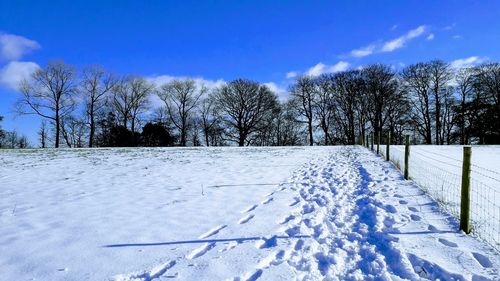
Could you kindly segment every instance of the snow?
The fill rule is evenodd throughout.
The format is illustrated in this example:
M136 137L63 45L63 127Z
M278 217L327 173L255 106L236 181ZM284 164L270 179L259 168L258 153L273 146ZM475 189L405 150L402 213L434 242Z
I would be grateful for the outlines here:
M499 278L500 254L482 241L458 231L457 221L412 182L403 180L399 171L390 163L361 147L282 147L278 148L222 148L100 149L0 151L0 280L163 280L172 278L182 280L416 280L422 278L448 280L490 280Z
M460 213L461 185L463 146L454 145L450 146L422 145L410 146L409 173L410 177L420 185L446 209L457 217ZM473 146L471 160L471 217L474 235L477 235L500 250L500 166L498 162L500 158L500 146L495 145L487 146ZM391 146L390 156L392 160L404 169L404 146ZM384 155L386 147L382 146L381 151Z

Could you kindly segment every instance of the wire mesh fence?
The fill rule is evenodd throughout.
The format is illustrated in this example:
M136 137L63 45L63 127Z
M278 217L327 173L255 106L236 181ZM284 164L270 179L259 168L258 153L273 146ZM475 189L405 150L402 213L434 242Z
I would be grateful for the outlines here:
M441 207L456 217L460 216L462 169L462 161L461 157L463 150L462 146L448 146L443 150L435 146L410 146L410 153L408 167L410 179L417 183L423 190L437 201ZM472 226L472 233L485 241L500 251L500 171L490 168L484 167L483 160L486 164L495 162L494 155L489 155L488 148L473 147L470 182L470 222ZM400 145L390 145L390 159L399 169L404 170L405 147ZM380 153L385 157L386 145L380 145ZM476 151L481 152L480 157L474 158Z

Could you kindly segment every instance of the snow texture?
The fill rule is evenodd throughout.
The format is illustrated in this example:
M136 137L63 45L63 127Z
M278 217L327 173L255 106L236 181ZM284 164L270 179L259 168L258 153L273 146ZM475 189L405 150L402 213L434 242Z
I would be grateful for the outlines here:
M457 221L411 181L405 181L393 164L360 147L295 147L291 148L199 148L167 149L36 150L21 152L0 152L0 280L307 280L499 280L500 254L482 241L458 231Z

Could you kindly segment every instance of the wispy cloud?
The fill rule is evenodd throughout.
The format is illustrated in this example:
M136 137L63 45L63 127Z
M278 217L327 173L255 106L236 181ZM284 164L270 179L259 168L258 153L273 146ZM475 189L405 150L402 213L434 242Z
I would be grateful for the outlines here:
M450 63L450 66L453 68L465 68L475 66L482 63L487 61L489 59L486 57L474 56L470 56L472 57L463 58L455 60Z
M310 76L318 76L325 73L334 73L347 70L350 64L348 62L344 61L339 61L339 62L333 65L328 65L321 63L321 62L310 68L308 69L309 70L305 73Z
M373 43L365 47L355 49L350 52L350 56L356 58L360 58L368 56L377 53L392 52L403 47L410 41L423 35L427 32L427 26L421 25L414 29L410 30L406 33L396 38L380 43ZM427 36L427 40L431 40L435 37L432 33Z
M17 90L21 81L24 79L28 79L35 71L39 69L38 63L30 62L24 62L12 61L0 69L0 84L14 90Z
M409 31L404 35L384 43L381 50L383 52L391 52L397 49L401 48L409 41L422 35L426 30L426 26L422 25L414 29Z
M41 47L39 43L33 40L31 40L21 36L10 34L0 33L0 60L4 60L11 61L20 59L24 55L28 53Z
M374 45L370 45L368 46L363 48L352 50L350 54L351 54L352 57L360 58L363 57L373 54L373 53L375 50L376 46Z
M286 77L287 79L291 79L297 77L299 74L295 71L291 71L286 73Z
M430 41L434 39L435 37L436 36L432 33L430 33L426 38L427 41Z

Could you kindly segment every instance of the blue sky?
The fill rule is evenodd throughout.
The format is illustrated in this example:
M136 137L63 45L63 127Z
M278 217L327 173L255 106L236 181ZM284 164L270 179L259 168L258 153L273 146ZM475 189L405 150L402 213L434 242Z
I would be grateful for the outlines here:
M29 136L34 145L39 121L38 117L16 116L12 113L13 104L19 95L14 88L15 82L38 66L44 66L49 60L60 59L80 67L90 64L98 64L118 74L136 74L151 78L169 76L196 77L211 83L218 80L228 81L240 77L252 79L268 84L282 96L295 75L306 73L313 75L353 68L376 62L387 63L399 68L415 62L439 58L459 66L475 64L485 61L498 61L500 56L500 1L232 1L49 1L0 0L0 114L5 116L3 127L10 130L14 129Z

